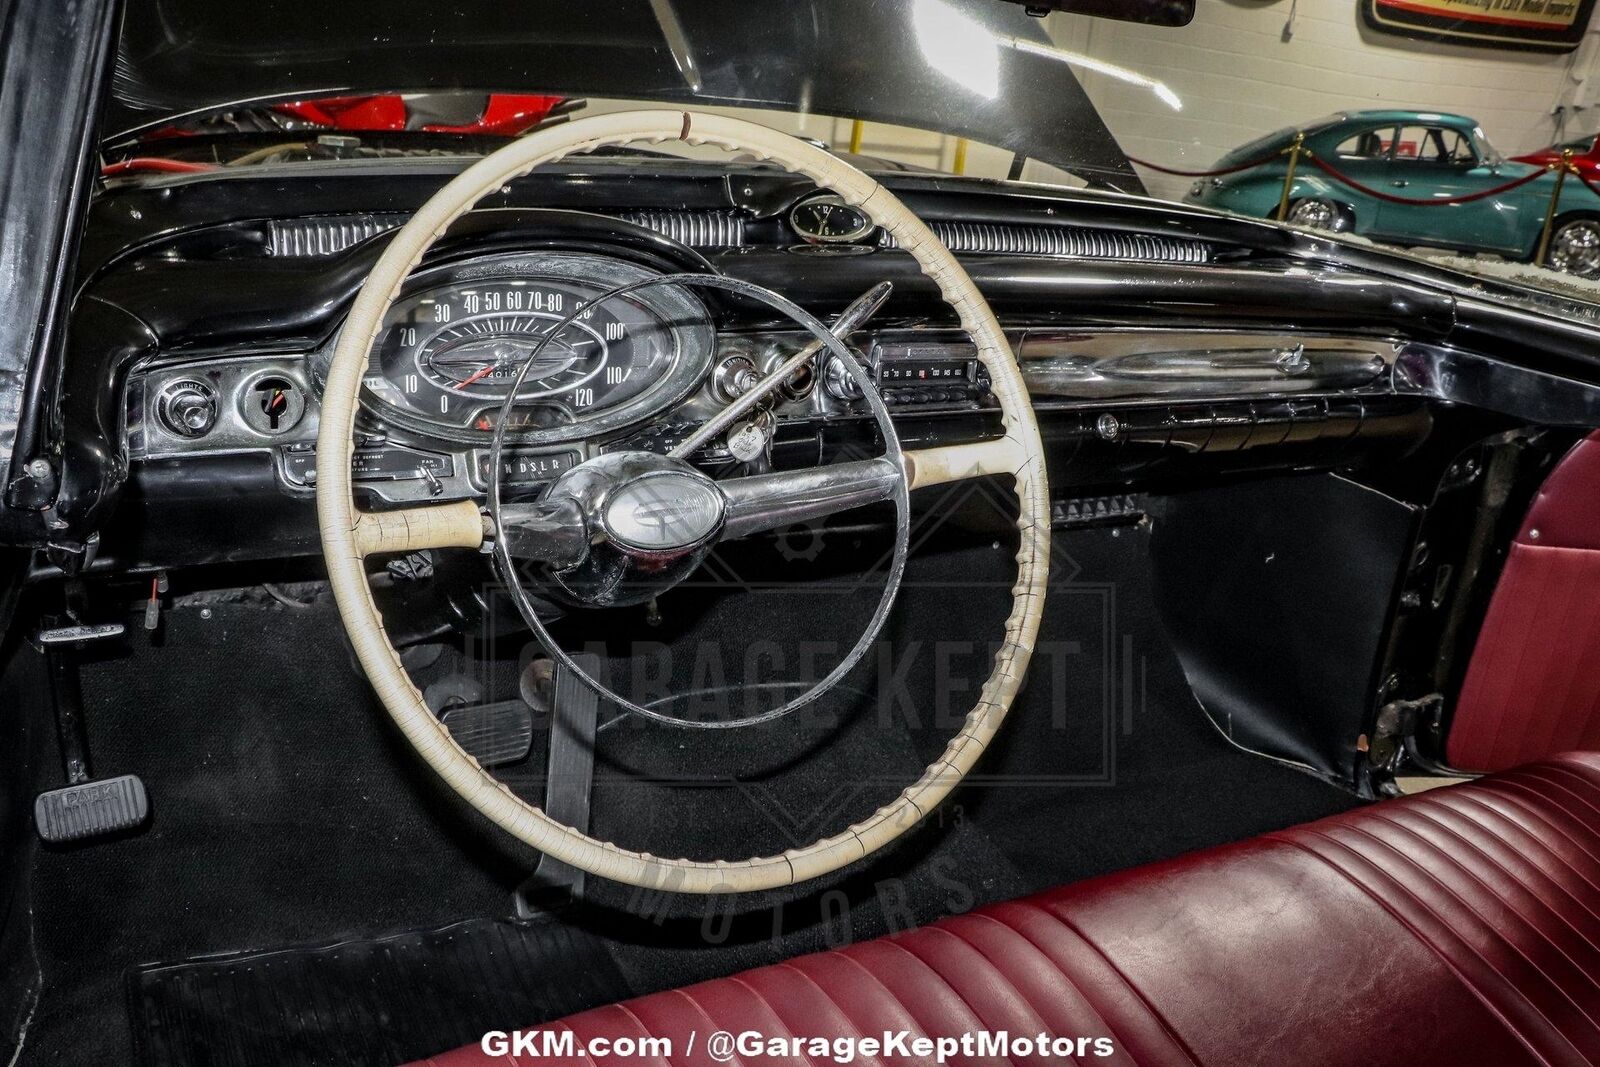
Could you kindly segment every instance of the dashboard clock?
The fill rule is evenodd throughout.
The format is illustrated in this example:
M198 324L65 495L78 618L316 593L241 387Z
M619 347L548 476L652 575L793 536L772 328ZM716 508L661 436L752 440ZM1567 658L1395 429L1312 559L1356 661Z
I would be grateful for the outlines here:
M823 194L802 201L791 209L789 219L791 226L804 239L811 242L834 243L859 242L875 230L875 225L863 211L846 203L837 195Z

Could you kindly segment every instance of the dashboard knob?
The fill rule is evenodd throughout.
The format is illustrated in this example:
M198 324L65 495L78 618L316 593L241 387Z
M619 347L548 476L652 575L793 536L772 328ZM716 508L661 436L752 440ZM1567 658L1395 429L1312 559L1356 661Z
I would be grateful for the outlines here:
M735 354L727 357L715 369L713 377L713 387L718 398L725 402L731 402L757 384L761 377L753 359L743 354Z
M167 385L160 393L157 405L157 416L163 428L177 436L191 439L205 436L216 425L218 410L216 394L210 387L199 381L185 379Z
M829 395L840 401L850 401L862 399L862 391L841 361L838 356L830 355L826 362L824 372L824 386Z

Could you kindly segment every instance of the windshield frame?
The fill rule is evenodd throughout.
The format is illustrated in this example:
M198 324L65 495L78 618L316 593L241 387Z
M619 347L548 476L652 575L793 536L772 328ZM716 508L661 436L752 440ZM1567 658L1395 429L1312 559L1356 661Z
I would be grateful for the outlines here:
M1475 125L1471 128L1470 135L1473 146L1479 157L1479 165L1491 167L1500 167L1506 163L1506 157L1498 151L1487 137L1481 126Z

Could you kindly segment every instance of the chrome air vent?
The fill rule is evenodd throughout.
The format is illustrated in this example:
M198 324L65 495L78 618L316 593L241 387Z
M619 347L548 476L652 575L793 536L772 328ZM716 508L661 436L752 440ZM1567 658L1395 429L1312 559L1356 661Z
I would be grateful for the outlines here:
M269 221L267 225L267 252L274 257L297 258L313 258L333 256L363 241L398 227L406 221L407 215L394 213L327 216Z
M1211 259L1211 246L1199 241L1080 227L1025 224L1005 224L958 221L935 221L930 224L935 234L954 252L1065 256L1077 258L1130 260L1182 264L1203 264ZM883 247L896 247L893 237L885 231L879 241Z
M931 224L936 235L955 252L1036 255L1203 265L1212 258L1212 246L1200 241L1070 226L939 221ZM337 255L356 244L402 225L408 216L397 213L372 213L275 220L267 222L267 250L273 257L316 258ZM692 248L742 247L746 244L745 219L736 213L707 210L641 210L618 213L616 217L653 230ZM882 247L896 247L893 237L884 232L878 241Z
M291 258L318 258L336 255L360 242L403 225L408 216L397 213L356 214L269 221L267 225L267 246L269 256ZM690 247L703 248L737 247L744 244L744 219L729 212L677 210L621 212L617 217L655 231Z
M697 248L742 246L745 242L743 217L728 212L680 210L645 210L620 213L619 218L656 231L687 246Z

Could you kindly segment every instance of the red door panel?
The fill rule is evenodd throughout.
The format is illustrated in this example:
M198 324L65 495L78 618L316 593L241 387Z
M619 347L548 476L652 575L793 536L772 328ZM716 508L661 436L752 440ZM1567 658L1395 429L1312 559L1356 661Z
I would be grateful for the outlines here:
M1454 767L1477 771L1500 770L1549 754L1578 749L1600 750L1600 436L1599 432L1581 442L1563 458L1541 488L1515 540L1491 602L1465 678L1447 744L1447 757Z

